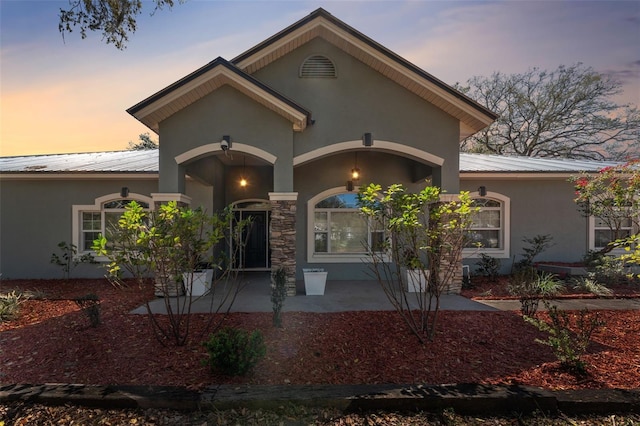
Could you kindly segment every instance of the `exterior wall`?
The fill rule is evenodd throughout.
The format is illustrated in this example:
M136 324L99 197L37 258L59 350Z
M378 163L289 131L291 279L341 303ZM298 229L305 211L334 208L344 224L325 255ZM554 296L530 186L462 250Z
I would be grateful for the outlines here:
M351 140L359 140L365 132L372 132L374 139L395 142L414 147L446 159L441 185L450 193L457 193L459 186L458 177L459 121L388 79L356 59L322 39L314 39L256 73L255 77L299 103L311 111L315 123L302 132L294 134L294 152L296 156L320 147ZM337 70L337 79L302 79L298 77L298 70L303 61L312 54L326 55L334 62Z
M70 243L72 239L72 205L79 205L93 204L95 199L106 194L119 193L121 187L125 186L129 188L131 193L138 193L149 196L152 192L157 192L157 178L142 180L138 178L106 180L98 179L67 179L61 180L50 176L42 179L14 180L1 179L0 186L2 199L0 203L0 271L3 279L19 279L26 278L39 279L62 278L61 268L50 263L51 253L59 253L57 244L62 241ZM98 278L104 276L104 270L94 265L80 265L70 273L72 278Z
M298 192L296 230L296 250L297 278L302 280L302 268L313 267L319 267L324 268L329 272L328 276L330 280L355 280L369 279L368 272L368 265L360 261L349 263L316 263L310 264L307 260L308 253L307 246L307 228L309 223L307 202L316 195L328 189L345 186L350 171L353 166L354 155L345 153L316 161L296 168L295 173L296 191ZM417 191L424 187L424 181L412 182L412 172L411 161L405 158L377 152L359 153L358 160L358 165L362 173L361 184L365 185L369 183L377 183L384 187L394 183L402 183L412 191Z
M301 132L293 132L291 123L233 88L224 86L160 123L160 175L159 192L185 192L184 174L189 174L211 185L211 204L219 208L238 200L253 198L268 199L268 193L300 193L296 205L296 276L302 279L302 268L307 266L307 201L320 192L345 185L355 161L355 152L336 153L293 168L293 158L319 148L347 141L359 140L365 132L373 133L374 140L391 142L415 148L446 160L441 168L434 164L425 165L404 157L402 152L391 153L363 148L358 151L358 165L363 175L361 183L375 182L384 185L403 183L415 191L423 186L425 177L430 176L449 193L457 193L459 189L458 169L459 121L388 79L356 59L322 39L314 39L256 73L255 77L311 111L314 122ZM237 183L242 168L225 166L218 159L204 158L190 164L176 165L175 157L199 146L218 142L223 135L230 135L233 155L244 155L233 150L233 143L247 144L269 152L277 157L275 165L243 168L251 185L241 189ZM334 61L339 76L334 79L302 79L298 77L299 66L311 54L322 54ZM330 271L332 279L365 279L367 266L359 262L319 265Z
M1 180L0 225L0 270L3 279L32 278L61 278L60 268L48 262L60 241L71 242L71 206L75 204L93 204L95 198L118 191L123 186L129 187L131 192L149 196L157 190L157 180L124 179L110 180L61 180L50 178L39 180ZM471 179L463 177L461 184L463 190L474 192L482 185L489 191L503 194L511 199L510 228L511 232L509 257L502 259L502 273L509 273L513 257L518 261L525 245L521 239L547 234L553 235L554 246L543 253L538 260L578 262L587 251L587 219L581 216L574 202L573 186L564 179ZM295 172L296 188L298 192L296 226L296 250L297 278L302 279L301 271L303 267L323 267L328 270L332 280L366 279L367 266L361 263L321 264L307 262L307 201L315 195L329 188L344 186L353 160L352 154L342 154L298 167ZM358 164L363 174L362 183L374 182L383 185L400 182L408 185L411 190L421 189L423 182L412 183L409 159L371 152L369 156L359 154ZM186 180L186 194L192 198L192 207L202 206L211 212L226 206L216 194L214 187L197 181ZM234 199L257 198L268 199L268 195L261 195L266 187L243 193L231 188L224 195L231 203ZM104 271L96 266L79 265L72 273L72 277L101 277ZM464 263L474 268L479 257L464 258Z
M223 135L230 135L232 143L252 145L275 155L278 159L275 166L275 181L278 191L290 191L292 186L292 124L287 120L257 103L238 91L228 86L223 86L211 94L178 112L160 124L160 177L159 192L184 192L182 180L183 168L177 165L175 157L196 147L220 141ZM243 155L236 151L233 155Z
M480 179L463 179L461 183L462 189L474 192L482 185L489 191L503 194L511 198L511 214L510 218L511 238L510 256L501 260L503 273L509 273L514 257L516 261L521 260L522 248L528 245L522 239L548 234L552 236L554 245L539 256L536 260L543 261L578 262L588 252L588 230L587 219L580 214L573 200L575 196L573 187L565 178L545 179L543 175L536 180L528 178L504 180ZM473 267L478 260L478 256L474 258L465 258L464 263Z

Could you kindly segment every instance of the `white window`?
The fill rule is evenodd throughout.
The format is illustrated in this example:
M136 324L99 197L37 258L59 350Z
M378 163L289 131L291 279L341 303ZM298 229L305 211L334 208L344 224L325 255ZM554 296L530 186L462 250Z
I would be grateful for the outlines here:
M597 217L591 216L589 219L589 248L592 250L600 250L606 247L609 243L619 239L629 237L633 232L633 222L631 217L617 219L615 224L610 225L607 221ZM611 229L612 226L617 229L617 232Z
M482 197L472 197L474 201L474 206L479 208L479 211L473 214L471 227L468 232L470 237L466 247L463 252L464 257L470 258L477 257L482 253L495 257L502 258L510 258L509 246L510 238L510 199L502 194L488 192L486 196Z
M353 262L368 258L367 250L371 248L375 250L382 247L385 237L384 230L380 223L370 220L361 214L357 204L357 194L353 192L344 192L344 187L327 190L308 201L308 262Z
M117 223L120 217L129 203L134 200L146 210L151 210L153 205L152 199L143 195L135 194L131 194L125 199L121 198L120 194L114 193L96 199L94 205L76 205L72 206L72 220L73 244L77 247L78 253L83 253L90 252L94 240L101 234L105 235L108 240L110 231Z

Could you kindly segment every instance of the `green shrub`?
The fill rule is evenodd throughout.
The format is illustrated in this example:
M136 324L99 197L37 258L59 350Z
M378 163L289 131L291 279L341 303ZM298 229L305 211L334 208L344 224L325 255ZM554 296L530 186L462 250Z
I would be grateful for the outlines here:
M599 296L604 297L613 295L613 291L606 286L600 283L596 280L594 275L590 273L587 277L578 277L573 280L573 288L577 290L587 291L589 293Z
M262 359L266 353L266 348L262 334L258 329L251 332L230 327L225 327L209 336L209 340L203 343L209 355L209 359L205 362L210 366L213 371L218 371L226 375L235 376L244 375Z
M487 277L493 282L495 282L498 276L501 267L501 263L500 259L490 256L484 253L480 253L481 259L475 264L478 266L477 271L480 275Z
M286 297L286 287L287 275L285 267L279 267L272 273L272 279L271 300L273 307L273 325L276 327L282 327L281 313Z
M536 318L528 317L524 317L527 322L532 324L542 331L548 333L548 337L546 340L536 339L536 342L550 346L555 356L558 360L563 368L582 374L585 373L586 365L581 357L586 351L591 340L591 337L594 332L605 324L600 318L598 312L589 312L586 308L578 312L575 322L575 333L570 329L571 321L570 315L567 312L558 310L557 306L549 304L545 302L547 306L549 316L552 322L548 323Z
M558 294L564 288L562 283L556 279L556 275L549 273L536 271L534 268L524 268L516 271L510 278L510 283L507 290L513 295L518 297L521 304L521 311L524 316L534 316L537 311L540 301Z
M0 322L10 321L18 317L19 310L19 306L22 302L24 298L21 294L14 291L10 292L12 293L0 294Z
M96 327L101 323L100 316L100 300L97 295L93 293L86 294L87 295L74 299L75 303L80 307L82 311L87 317L92 327Z
M593 279L605 285L633 284L634 278L622 259L604 254L596 253L589 257L589 262L586 263L589 273Z
M92 253L86 253L79 256L78 255L77 247L73 244L63 241L58 244L60 255L56 253L52 253L50 260L51 263L61 267L63 275L63 279L69 279L72 271L74 269L81 263L94 264L98 264Z
M529 245L523 247L524 252L520 261L514 263L512 266L515 271L532 268L535 266L535 258L547 249L555 245L552 243L553 237L547 234L548 235L537 235L532 238L524 238L521 240Z

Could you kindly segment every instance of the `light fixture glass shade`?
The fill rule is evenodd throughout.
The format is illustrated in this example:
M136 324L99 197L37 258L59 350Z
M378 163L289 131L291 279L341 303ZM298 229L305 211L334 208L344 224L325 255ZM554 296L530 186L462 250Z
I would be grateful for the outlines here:
M358 180L360 177L360 169L356 167L351 170L351 174L352 180Z
M243 176L240 181L240 186L242 187L246 187L248 182L247 181Z

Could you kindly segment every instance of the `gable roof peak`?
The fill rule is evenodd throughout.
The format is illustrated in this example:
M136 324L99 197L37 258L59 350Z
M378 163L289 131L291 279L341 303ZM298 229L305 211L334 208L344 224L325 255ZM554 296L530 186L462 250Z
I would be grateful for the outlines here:
M461 140L486 127L497 118L496 114L462 93L393 52L334 16L324 9L318 8L308 15L234 58L231 62L246 73L252 74L315 38L320 37L383 75L458 119L460 123L460 136Z
M295 131L303 131L311 120L311 112L292 100L248 74L229 61L219 56L207 64L128 109L127 112L136 118L155 132L159 132L159 123L172 115L178 110L184 108L225 85L229 85L262 105L289 120L292 124Z

